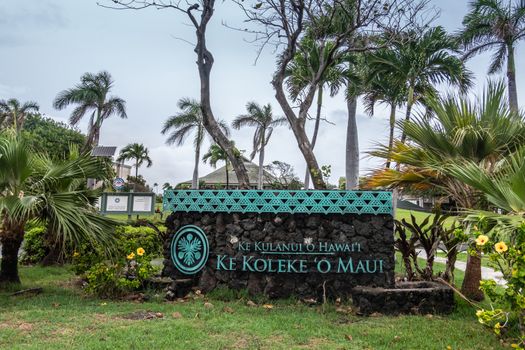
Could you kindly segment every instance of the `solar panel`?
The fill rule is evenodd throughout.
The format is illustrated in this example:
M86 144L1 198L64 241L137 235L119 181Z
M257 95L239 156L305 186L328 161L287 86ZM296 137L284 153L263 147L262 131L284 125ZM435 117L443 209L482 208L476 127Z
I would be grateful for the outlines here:
M99 157L110 157L114 156L116 150L116 146L97 146L92 149L91 154L92 156Z

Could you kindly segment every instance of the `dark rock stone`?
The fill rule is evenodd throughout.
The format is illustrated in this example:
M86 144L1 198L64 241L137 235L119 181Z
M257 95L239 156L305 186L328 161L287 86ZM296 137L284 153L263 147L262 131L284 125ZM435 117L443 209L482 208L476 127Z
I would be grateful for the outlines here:
M222 285L235 289L246 288L251 295L262 294L272 298L286 298L293 295L301 299L311 299L320 300L325 296L330 300L349 297L354 287L361 285L377 287L394 287L394 258L392 225L393 219L390 215L320 215L293 214L281 213L277 214L233 213L189 213L177 212L169 215L166 221L167 230L166 239L163 245L164 263L163 275L179 281L170 288L167 297L173 298L179 296L195 287L205 292ZM282 255L270 256L254 252L243 252L238 250L238 242L303 243L307 237L315 244L326 243L360 243L361 251L341 253L324 257L336 268L339 258L356 260L365 259L383 259L383 273L320 273L315 269L318 256L298 255ZM183 226L198 223L206 234L210 245L210 254L205 270L195 275L189 276L183 275L176 270L171 260L170 244L175 233ZM218 255L226 255L236 258L239 265L245 255L252 255L256 258L269 259L301 259L307 261L307 273L270 273L216 270ZM405 300L406 308L412 309L416 307L420 311L429 309L428 302L418 303ZM390 297L381 305L393 310L395 305L399 305L399 299ZM189 279L188 286L179 282L183 279ZM370 303L374 303L374 299L362 297ZM368 309L363 300L363 313ZM234 243L233 238L239 240Z
M451 313L455 307L454 293L452 289L445 285L435 282L400 282L393 288L378 288L358 286L352 290L353 303L362 315L369 315L376 312L393 315L400 314L444 314Z
M241 220L241 226L243 230L247 231L254 230L256 227L256 221L252 219Z

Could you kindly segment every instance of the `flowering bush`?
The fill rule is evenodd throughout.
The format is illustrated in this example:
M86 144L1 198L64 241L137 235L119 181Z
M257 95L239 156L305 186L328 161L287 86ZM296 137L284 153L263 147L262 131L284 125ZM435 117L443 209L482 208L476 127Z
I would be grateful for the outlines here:
M510 234L504 234L496 230L490 230L490 236L478 233L475 241L477 249L487 255L492 265L501 271L507 283L503 287L492 280L481 281L481 289L491 300L500 307L489 310L478 310L476 314L480 323L492 328L497 335L504 335L513 336L519 333L520 342L512 345L516 348L525 349L525 252L525 221Z
M153 257L161 254L162 242L157 232L150 227L142 226L138 227L128 226L118 226L115 231L117 242L117 250L114 254L118 259L123 256L135 251L139 248L143 249L148 252L148 255ZM73 268L77 274L82 274L96 265L102 263L111 258L104 250L103 247L84 244L78 247L73 254Z
M100 262L91 267L86 273L86 277L88 284L86 290L100 297L118 297L143 287L146 280L153 276L157 271L151 264L151 257L147 255L145 249L140 247L126 255L126 257L121 259L116 262Z

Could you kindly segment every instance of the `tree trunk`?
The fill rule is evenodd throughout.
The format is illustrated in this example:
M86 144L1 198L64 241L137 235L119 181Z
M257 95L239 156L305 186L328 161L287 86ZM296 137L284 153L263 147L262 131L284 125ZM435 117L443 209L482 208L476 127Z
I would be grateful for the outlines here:
M228 161L226 160L225 168L226 174L225 173L226 177L226 189L229 189L229 174L228 165Z
M134 185L133 187L133 191L136 192L136 187L138 179L138 159L136 159L135 168L136 168Z
M507 71L509 103L510 109L514 111L518 111L518 100L517 95L516 76L514 54L514 49L512 45L507 45Z
M213 140L225 151L232 165L237 177L240 188L249 188L249 179L247 171L241 156L236 154L232 143L221 130L215 118L211 107L210 90L211 72L214 62L213 56L206 46L206 32L207 26L213 15L215 0L202 1L202 8L200 8L200 24L195 18L192 11L198 8L194 5L186 12L196 29L197 42L194 50L197 55L197 62L201 87L200 92L201 109L203 114L203 124L208 133L212 136Z
M311 144L312 149L314 149L316 142L318 134L320 123L322 105L323 95L323 88L322 84L318 87L317 104L316 116L314 128ZM304 188L308 190L309 185L310 175L307 166L305 173L305 182L304 180L305 185Z
M414 92L412 87L409 88L407 103L406 113L405 118L405 122L408 122L410 119L411 115L411 111L413 104L414 96ZM404 128L403 129L401 139L401 143L403 143L404 144L406 140L406 134Z
M391 164L391 154L393 146L394 136L395 125L396 113L396 107L395 103L391 103L391 107L389 125L389 138L388 151L389 153L386 164L386 168L390 168Z
M195 152L195 161L193 173L192 182L192 189L199 189L199 174L198 168L199 170L200 152L200 145L197 145Z
M468 257L467 264L464 278L462 286L461 291L467 298L477 301L480 301L484 299L483 292L479 289L480 285L481 277L481 259L478 252L476 256L470 255Z
M18 268L18 253L23 240L24 231L23 230L23 226L6 225L6 220L4 219L3 235L0 241L2 245L2 258L0 266L0 285L10 283L20 283Z
M263 190L263 170L265 151L265 143L266 143L264 130L262 131L261 140L261 147L259 153L259 158L258 179L258 188L259 190Z
M356 118L357 96L349 96L347 100L348 118L346 141L346 162L345 166L346 186L346 190L354 190L359 188L359 153L358 132Z

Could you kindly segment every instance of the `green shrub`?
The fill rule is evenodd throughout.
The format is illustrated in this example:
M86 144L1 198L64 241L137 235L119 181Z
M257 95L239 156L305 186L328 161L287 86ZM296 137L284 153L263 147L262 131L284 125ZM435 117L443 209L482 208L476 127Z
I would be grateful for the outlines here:
M116 233L119 244L120 251L127 253L135 251L137 248L142 247L148 254L155 255L161 254L162 242L158 234L153 228L145 226L136 227L130 226L120 226L116 228Z
M478 249L488 256L493 266L501 272L506 282L505 286L498 286L494 280L485 280L481 282L480 289L498 306L490 309L479 309L476 314L480 323L492 328L496 334L519 339L513 346L514 348L525 349L525 233L525 221L509 235L497 230L491 230L481 217L480 223L474 227L473 234L475 238L474 243Z
M125 258L121 257L117 262L100 262L91 267L86 273L86 277L88 284L86 290L91 293L103 298L108 298L119 297L128 293L139 289L144 286L144 282L155 274L156 270L151 264L151 259L140 247L129 254Z
M36 264L41 262L48 252L45 243L45 238L46 228L42 226L34 226L27 230L25 234L22 248L22 252L20 258L20 262L23 264Z
M126 256L132 252L136 252L138 248L144 249L147 255L152 258L160 255L162 251L162 240L156 230L150 227L144 226L135 227L127 225L125 226L118 226L115 231L115 235L117 240L116 250L112 256L108 256L103 247L84 244L77 248L73 255L73 268L76 274L82 274L99 264L103 263L109 266L109 261L119 261L120 257Z

